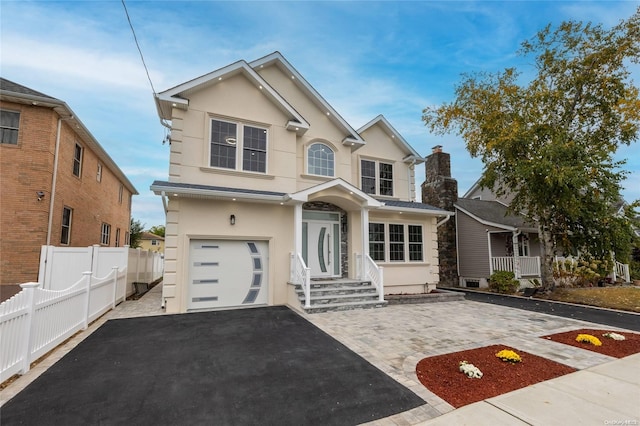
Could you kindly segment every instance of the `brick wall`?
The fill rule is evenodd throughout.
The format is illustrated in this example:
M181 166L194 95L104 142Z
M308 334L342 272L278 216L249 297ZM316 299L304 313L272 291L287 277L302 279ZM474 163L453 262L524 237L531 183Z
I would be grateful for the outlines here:
M1 108L21 112L18 145L0 144L0 285L37 281L40 247L46 244L51 197L58 115L49 108L3 102ZM73 208L70 246L87 246L100 243L102 222L111 224L111 238L109 246L115 246L116 229L120 228L120 245L124 245L125 233L129 230L131 193L124 186L121 204L118 197L121 182L103 163L101 183L96 180L99 158L81 139L68 122L62 121L56 190L54 201L50 244L60 246L63 206ZM74 151L76 141L84 148L81 178L72 174ZM44 192L44 197L38 202L38 191Z

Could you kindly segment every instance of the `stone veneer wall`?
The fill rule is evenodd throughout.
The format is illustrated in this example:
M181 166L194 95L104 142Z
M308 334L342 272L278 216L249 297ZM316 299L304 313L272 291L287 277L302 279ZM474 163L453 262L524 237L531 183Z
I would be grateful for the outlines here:
M346 211L335 205L330 203L320 202L307 202L302 205L303 210L315 211L336 212L340 212L340 225L341 241L340 245L341 253L341 265L342 277L348 277L349 266L348 261L348 247L347 243L348 239L348 228L347 215Z
M457 181L451 177L450 155L436 148L433 153L426 158L425 165L425 181L422 185L422 202L450 211L454 212L454 204L458 198L458 190ZM457 268L457 257L456 234L455 217L452 216L449 220L438 228L439 275L440 279L440 284L448 286L457 286L459 282Z

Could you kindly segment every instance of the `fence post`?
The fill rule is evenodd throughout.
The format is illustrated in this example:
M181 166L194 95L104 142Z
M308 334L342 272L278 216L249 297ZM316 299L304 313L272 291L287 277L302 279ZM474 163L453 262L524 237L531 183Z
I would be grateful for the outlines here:
M139 278L140 266L141 248L137 247L139 248L136 248L137 253L136 272L136 277L135 281L138 282L140 282Z
M22 366L19 374L24 374L29 371L30 367L31 347L31 338L34 322L35 300L34 296L35 290L40 284L36 282L30 282L28 283L20 284L21 288L26 292L28 301L27 312L27 320L24 327L22 347L20 351L22 354Z
M113 298L112 309L116 308L117 295L118 283L118 266L114 266L113 268L112 266L112 272L114 275L114 285Z
M83 330L86 330L88 327L89 309L90 301L91 283L91 279L92 271L87 271L82 273L84 274L86 285L86 301L84 309Z

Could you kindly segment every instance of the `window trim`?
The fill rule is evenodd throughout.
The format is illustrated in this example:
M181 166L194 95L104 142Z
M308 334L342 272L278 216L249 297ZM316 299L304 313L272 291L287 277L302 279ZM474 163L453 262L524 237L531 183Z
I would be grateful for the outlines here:
M331 145L325 141L318 140L314 140L308 144L305 150L305 163L306 173L310 176L327 178L331 178L336 176L336 149ZM308 154L312 147L317 146L315 145L320 145L327 148L331 153L332 158L331 161L331 168L332 174L324 174L312 173L310 165L310 160L312 157ZM315 166L314 168L316 169L319 167Z
M103 222L101 226L101 233L100 244L102 245L109 246L110 242L110 237L111 225Z
M249 122L236 119L232 119L213 116L209 116L207 153L206 160L206 167L212 169L262 175L267 175L269 168L269 164L270 126L263 124ZM211 166L212 146L214 143L212 140L212 129L213 121L216 121L235 125L235 144L233 145L235 150L235 163L233 168L217 166ZM265 158L263 171L245 170L244 165L245 150L256 151L262 151L254 148L245 148L245 128L248 127L265 131L265 147L264 152Z
M73 216L73 209L67 206L63 206L63 209L61 221L61 229L60 244L66 246L70 245L71 241L71 235ZM68 224L65 224L65 213L67 210L69 213L68 220ZM63 239L65 235L65 229L67 230L66 235L66 243Z
M0 123L0 144L6 146L15 146L19 145L20 131L20 124L22 116L21 111L17 111L6 109L0 109L1 112L14 114L18 114L18 127L15 128L7 126L3 126L1 120ZM4 130L10 131L12 135L15 131L15 142L5 142L1 137L4 133Z
M395 162L369 158L361 157L359 163L360 185L360 189L364 192L370 195L385 197L394 197L395 191ZM363 162L374 163L374 176L364 176L363 171ZM363 178L371 179L375 179L374 192L367 192L363 183ZM381 177L381 169L382 165L387 165L391 167L391 179ZM382 194L382 181L391 182L391 194Z
M380 241L373 241L369 240L369 255L375 261L383 263L398 264L422 264L426 263L425 258L425 242L424 225L417 223L405 223L377 221L369 221L369 235L371 235L371 225L383 225L384 240L383 243L384 250L383 254L384 260L374 259L371 255L371 249L373 244L380 244ZM391 226L402 226L402 241L391 241ZM402 245L402 255L403 259L399 260L395 260L391 259L391 249L392 245ZM420 241L411 241L410 227L416 227L420 228ZM411 256L412 252L411 247L420 246L420 251L421 259L412 261Z
M75 142L73 158L73 163L72 174L77 177L80 178L82 175L83 156L84 152L84 147L77 142ZM77 166L77 173L76 170L76 164Z

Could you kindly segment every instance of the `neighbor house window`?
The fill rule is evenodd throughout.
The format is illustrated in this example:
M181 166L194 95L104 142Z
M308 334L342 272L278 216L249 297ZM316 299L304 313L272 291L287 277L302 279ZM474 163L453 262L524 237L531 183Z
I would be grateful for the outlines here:
M82 158L83 150L82 146L76 143L75 146L74 152L73 167L73 174L78 177L82 176L81 175Z
M151 240L151 245L154 246L158 245L158 240L154 239Z
M380 261L403 262L408 260L410 262L420 262L424 260L422 225L389 224L379 223L369 223L369 255L375 261Z
M364 193L375 195L393 196L393 164L363 159L361 162L361 187Z
M241 123L229 122L215 119L211 119L210 160L210 166L229 169L240 169L245 171L266 173L267 151L267 140L268 134L267 129Z
M125 231L125 245L130 245L130 235L129 231Z
M119 204L122 204L123 198L123 186L121 183L119 187L118 200Z
M18 142L18 137L20 116L19 112L8 111L4 110L0 110L0 143L16 145Z
M307 155L308 173L313 175L328 176L334 176L334 168L335 170L334 161L334 151L328 146L322 143L314 143L308 148Z
M369 223L369 254L371 258L375 261L385 261L385 240L384 223Z
M101 243L102 245L106 245L108 246L110 242L110 233L111 225L110 225L106 223L102 223L101 232Z
M98 162L97 169L96 180L99 182L101 182L102 176L102 165L99 163Z
M61 233L61 245L69 245L70 243L71 226L72 218L72 209L68 207L64 207L63 210L62 220Z
M116 229L115 240L115 247L120 247L120 228L118 228Z

